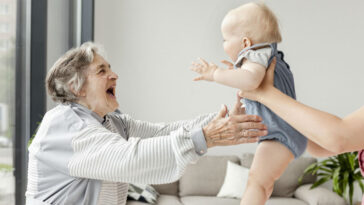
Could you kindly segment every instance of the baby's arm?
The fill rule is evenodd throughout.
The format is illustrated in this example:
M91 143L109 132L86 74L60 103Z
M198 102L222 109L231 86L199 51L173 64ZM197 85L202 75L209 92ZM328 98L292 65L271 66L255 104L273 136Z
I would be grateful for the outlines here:
M217 68L214 73L214 81L221 84L240 89L241 90L253 90L257 88L260 84L265 76L266 68L260 64L247 61L243 65L240 69L228 69L230 70L225 69Z
M249 61L245 62L241 69L224 69L220 68L214 64L208 63L204 59L200 59L202 63L193 63L190 69L202 75L194 79L195 81L200 80L214 81L221 84L232 87L237 88L241 90L252 90L258 87L263 79L265 74L266 68L258 63L249 62Z

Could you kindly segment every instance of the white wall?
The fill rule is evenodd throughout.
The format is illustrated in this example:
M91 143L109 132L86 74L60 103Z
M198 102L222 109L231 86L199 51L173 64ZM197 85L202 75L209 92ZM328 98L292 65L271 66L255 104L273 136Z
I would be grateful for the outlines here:
M247 1L227 0L176 0L172 1L162 0L113 0L105 1L97 0L95 10L95 40L104 45L113 68L119 76L117 94L121 110L139 119L157 122L190 118L201 113L217 111L222 103L232 105L236 90L211 83L203 82L191 82L194 75L188 68L191 62L200 56L217 63L221 60L227 58L222 49L222 38L220 32L220 22L227 11ZM286 58L295 76L297 96L299 101L317 108L342 116L354 111L364 104L364 69L362 65L364 42L364 2L358 0L336 1L323 0L319 1L311 0L276 0L267 2L279 18L282 30L283 41L279 46L285 53ZM256 144L211 149L208 153L213 155L228 154L239 154L244 151L254 152Z

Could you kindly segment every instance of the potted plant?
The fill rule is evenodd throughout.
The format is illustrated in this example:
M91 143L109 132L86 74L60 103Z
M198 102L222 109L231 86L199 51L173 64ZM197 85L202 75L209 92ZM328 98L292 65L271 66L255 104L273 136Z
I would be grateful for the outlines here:
M357 182L363 194L364 190L363 178L360 172L359 164L358 159L358 152L350 152L348 153L340 154L329 158L325 160L311 164L304 172L304 174L310 174L317 175L317 179L315 183L310 187L313 189L330 180L332 180L333 190L335 192L342 197L349 201L350 205L353 205L354 183ZM302 181L302 177L298 180Z

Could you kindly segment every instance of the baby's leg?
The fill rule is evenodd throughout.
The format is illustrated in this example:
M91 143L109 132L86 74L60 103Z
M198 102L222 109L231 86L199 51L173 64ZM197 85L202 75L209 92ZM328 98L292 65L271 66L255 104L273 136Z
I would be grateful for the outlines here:
M259 144L254 157L252 165L250 169L248 182L240 204L243 205L264 205L269 198L273 190L274 181L278 179L281 176L288 165L294 158L294 156L290 150L279 142L274 140L266 140Z

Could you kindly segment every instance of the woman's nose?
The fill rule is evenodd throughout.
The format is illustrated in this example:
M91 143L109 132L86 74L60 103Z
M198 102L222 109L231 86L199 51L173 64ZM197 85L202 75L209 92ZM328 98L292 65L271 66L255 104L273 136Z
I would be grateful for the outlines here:
M117 80L118 79L118 75L115 73L111 71L110 79Z

